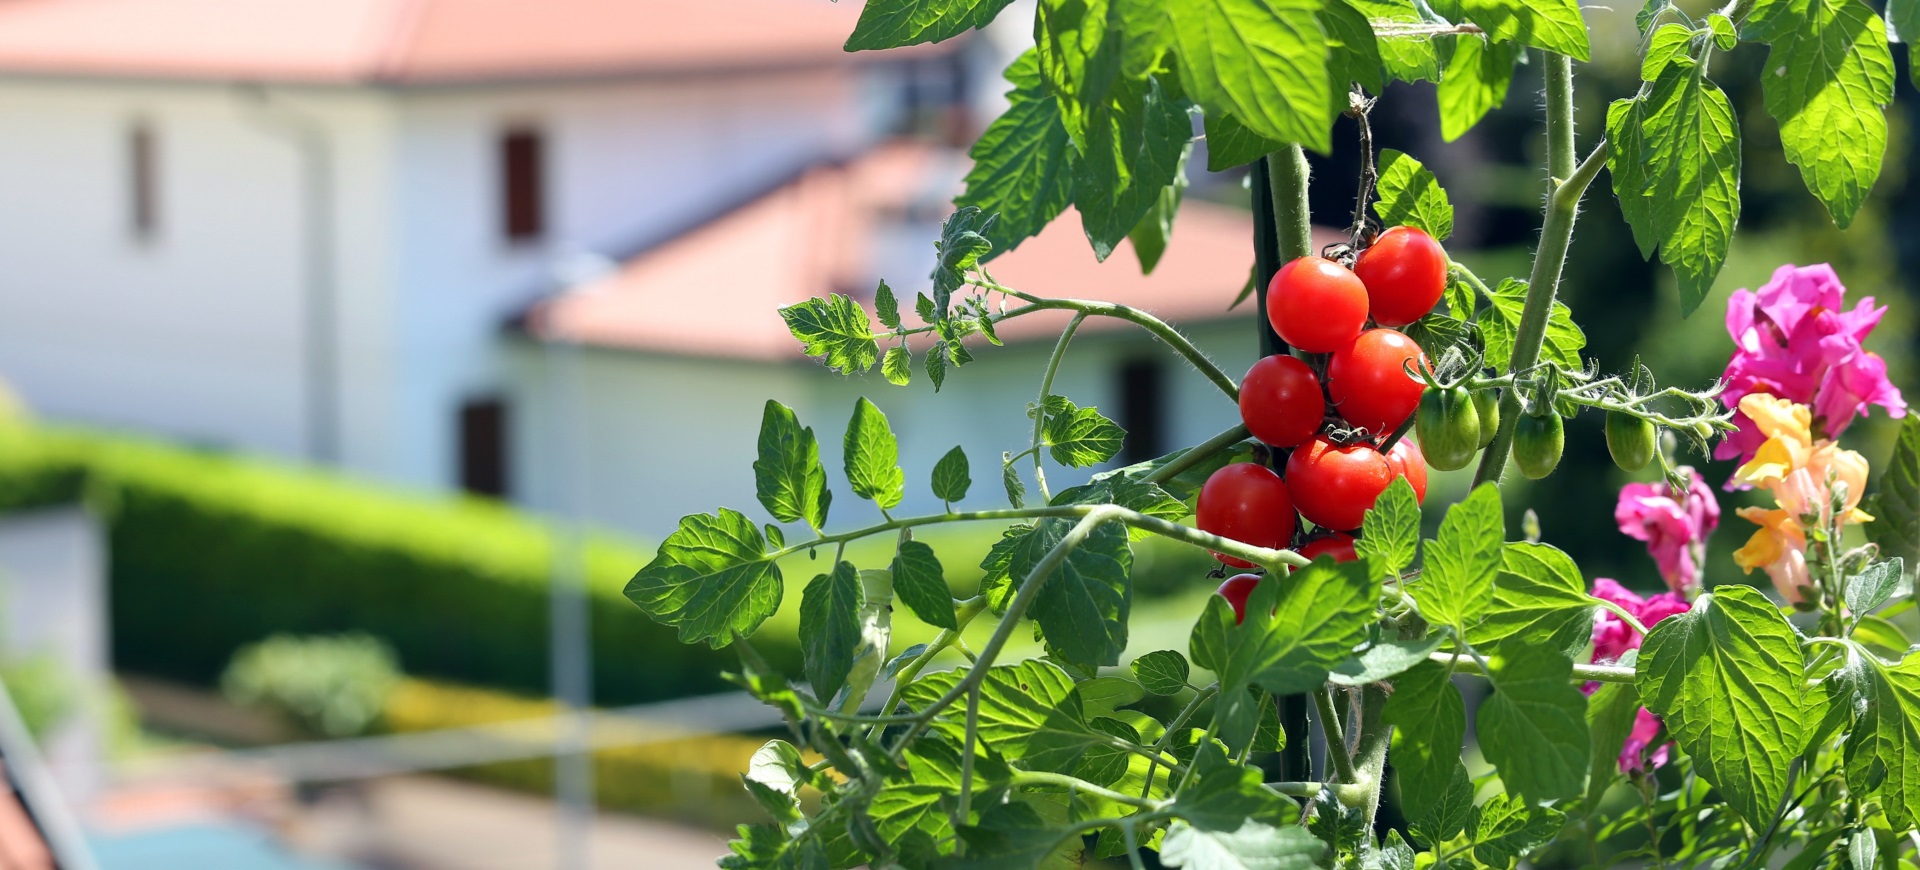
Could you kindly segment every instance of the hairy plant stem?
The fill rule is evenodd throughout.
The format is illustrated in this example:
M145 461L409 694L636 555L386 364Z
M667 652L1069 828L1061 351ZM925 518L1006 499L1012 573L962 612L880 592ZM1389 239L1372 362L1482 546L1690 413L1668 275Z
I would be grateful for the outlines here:
M1297 144L1289 144L1268 156L1269 179L1282 264L1301 257L1313 254L1310 218L1307 195L1310 171L1303 148Z
M1013 773L1012 784L1016 786L1045 786L1062 787L1121 803L1145 809L1158 809L1166 802L1142 798L1112 790L1080 778L1063 774L1015 769Z
M1246 544L1111 504L1086 504L999 509L904 517L782 548L768 555L768 559L777 559L805 550L905 528L949 522L1059 518L1083 518L1101 512L1107 519L1138 529L1255 563L1275 572L1308 565L1309 560L1292 551L1269 549Z
M1355 768L1346 743L1341 723L1329 689L1323 685L1312 693L1327 747L1328 757L1340 782L1348 784L1363 784Z
M1545 63L1546 124L1552 189L1547 198L1542 231L1531 270L1528 289L1507 373L1513 374L1531 369L1537 363L1556 296L1581 197L1606 162L1607 146L1603 140L1585 160L1576 166L1574 153L1571 58L1547 52ZM1518 390L1506 390L1501 402L1501 420L1498 432L1485 451L1473 481L1474 486L1499 479L1504 472L1521 408Z
M893 687L881 710L881 714L888 714L898 706L904 694L905 689L932 660L958 639L974 618L987 608L984 596L976 596L956 602L956 627L952 629L942 629L920 654L906 664L895 674ZM877 723L867 731L867 739L874 739L885 723Z
M1632 684L1635 678L1635 668L1619 666L1574 663L1571 678L1576 681ZM1484 676L1488 675L1486 667L1478 661L1449 652L1436 652L1429 655L1431 660L1450 665L1460 672Z
M1047 418L1045 410L1054 380L1073 336L1087 316L1087 312L1078 312L1072 319L1059 337L1045 369L1036 404L1031 448L1037 489L1042 502L1050 502L1051 498L1044 473L1042 448L1044 427Z
M1392 727L1383 714L1388 696L1387 690L1378 684L1371 684L1361 690L1358 745L1355 757L1358 763L1359 782L1365 789L1364 815L1366 822L1365 830L1372 831L1382 795L1386 762Z
M1221 450L1237 445L1251 436L1244 423L1237 425L1193 447L1188 448L1177 457L1144 476L1142 480L1149 483L1163 483L1200 464Z
M1121 304L1091 300L1040 297L982 278L967 278L970 285L1012 296L1030 303L990 317L996 323L1023 315L1045 310L1074 311L1086 316L1100 316L1120 319L1140 326L1177 352L1232 399L1238 400L1238 384L1194 344L1171 325L1144 311ZM932 331L932 326L903 331L908 334Z

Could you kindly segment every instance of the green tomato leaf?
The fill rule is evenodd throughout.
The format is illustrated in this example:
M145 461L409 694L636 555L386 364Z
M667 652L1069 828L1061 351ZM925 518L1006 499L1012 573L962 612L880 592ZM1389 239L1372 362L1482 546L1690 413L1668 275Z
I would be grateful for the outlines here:
M1121 449L1125 433L1121 427L1103 416L1093 407L1081 408L1062 396L1048 396L1045 409L1046 419L1043 432L1050 454L1055 461L1070 467L1085 467L1105 462L1113 458Z
M1448 197L1433 175L1420 161L1394 149L1382 149L1378 160L1379 174L1375 212L1386 226L1411 225L1423 230L1438 240L1444 240L1450 236L1453 225L1453 210Z
M1080 504L1112 504L1172 522L1177 522L1187 517L1191 512L1187 505L1156 484L1123 477L1111 477L1061 491L1050 503L1056 506ZM1128 540L1143 540L1152 536L1152 532L1128 528Z
M894 590L899 600L923 622L936 627L952 629L957 627L953 601L942 567L931 547L923 542L910 540L901 543L891 566Z
M1432 37L1423 35L1381 35L1382 25L1420 25L1429 23L1416 9L1412 0L1344 0L1347 4L1362 13L1374 27L1379 56L1387 74L1393 78L1407 82L1440 80L1440 65L1439 56Z
M1109 36L1109 0L1038 0L1034 25L1036 58L1042 78L1058 100L1063 124L1077 149L1087 155L1088 126L1092 112L1113 87L1119 84L1119 53L1124 30L1113 30Z
M1799 168L1809 191L1824 204L1838 227L1847 227L1880 173L1887 142L1887 123L1883 108L1892 102L1895 73L1883 22L1867 5L1849 0L1807 0L1789 3L1778 0L1757 5L1747 23L1746 37L1771 44L1762 80L1765 108L1779 125L1781 144L1788 160Z
M1153 206L1128 235L1143 274L1151 274L1164 253L1170 239L1176 217L1188 185L1184 157L1172 183L1162 188Z
M1169 12L1162 0L1110 0L1109 27L1116 23L1125 36L1121 56L1121 73L1128 78L1141 78L1160 69L1163 56L1171 48L1172 32Z
M1466 499L1450 507L1443 519L1437 539L1428 544L1425 571L1413 590L1422 615L1433 624L1449 626L1465 634L1466 628L1482 618L1492 601L1495 574L1502 566L1505 529L1499 489L1490 483L1476 488Z
M881 370L884 377L890 382L899 386L905 386L910 383L912 375L910 351L904 346L897 346L887 350L881 360Z
M928 738L911 743L902 755L910 777L906 781L890 780L873 799L867 810L881 836L891 841L900 840L916 829L934 838L944 837L950 827L950 813L942 805L942 801L958 794L961 772L960 753L944 740Z
M991 243L990 256L1006 252L1036 233L1064 210L1072 197L1074 152L1072 142L1062 121L1059 103L1041 81L1036 52L1030 50L1009 67L1005 76L1015 88L1007 93L1009 107L989 125L969 151L974 163L965 179L967 190L955 203L975 207L999 216L985 236Z
M1477 810L1475 803L1475 785L1463 762L1456 758L1451 763L1451 774L1432 808L1424 814L1413 818L1409 825L1410 832L1416 840L1435 849L1466 829L1473 820Z
M1336 116L1349 108L1349 83L1356 83L1376 93L1384 86L1382 60L1372 27L1364 14L1345 0L1327 0L1319 11L1319 18L1329 44L1329 62L1332 75L1331 109Z
M1397 774L1401 798L1407 818L1418 820L1444 808L1461 757L1466 725L1464 703L1458 690L1452 683L1447 665L1432 661L1415 665L1394 681L1394 692L1389 696L1383 716L1394 726L1390 755ZM1453 824L1451 831L1435 835L1439 841L1447 838L1464 823L1464 813L1460 821ZM1437 839L1423 838L1431 845ZM1470 787L1467 805L1471 806Z
M1874 563L1846 581L1845 594L1847 608L1856 621L1884 603L1896 593L1902 584L1904 572L1904 560L1898 557L1889 560Z
M1704 300L1727 257L1738 212L1741 154L1737 124L1728 97L1704 77L1704 69L1682 53L1668 59L1647 97L1615 103L1608 112L1609 162L1616 194L1644 255L1657 245L1663 261L1676 270L1684 315L1692 313ZM1655 32L1655 50L1660 47L1660 36L1678 28L1690 40L1687 30L1672 24ZM1657 60L1650 52L1647 63Z
M1808 704L1803 687L1805 661L1796 632L1772 602L1752 587L1725 585L1699 597L1690 611L1664 619L1647 633L1636 668L1636 686L1647 708L1664 718L1680 749L1694 761L1695 770L1713 786L1755 828L1767 825L1787 786L1789 762L1800 752Z
M1492 110L1504 104L1520 49L1511 42L1488 43L1483 37L1471 35L1454 36L1454 48L1437 88L1437 95L1443 139L1450 142L1462 136Z
M1522 3L1511 0L1456 0L1466 18L1480 25L1495 42L1516 41L1526 45L1567 55L1581 62L1589 59L1588 33L1577 0L1526 0Z
M1036 868L1046 870L1081 866L1085 846L1079 838L1069 837L1064 823L1048 822L1027 802L1011 801L991 805L982 810L978 824L961 826L957 832L966 845L966 857L942 861L939 866L944 870L1006 870L1010 868Z
M1877 491L1864 508L1877 519L1865 527L1870 540L1879 546L1883 556L1903 558L1910 577L1920 570L1920 413L1909 413L1903 421L1888 464L1882 468Z
M1003 486L1011 505L1015 508L1022 508L1024 504L1026 490L1023 482L1011 458L1011 453L1003 452L1002 477Z
M1438 649L1443 640L1441 635L1435 634L1423 640L1400 640L1375 642L1363 651L1350 657L1333 668L1329 676L1329 683L1351 687L1359 687L1390 679L1428 660L1428 656Z
M857 496L875 501L883 509L898 506L904 491L904 472L899 468L897 442L885 415L863 396L858 401L844 439L845 469L851 488Z
M869 371L880 356L867 314L856 301L847 296L833 294L827 299L811 298L804 302L781 308L779 312L792 335L802 343L806 355L822 359L829 369L848 375Z
M1255 161L1279 149L1283 144L1256 134L1229 114L1209 110L1203 117L1203 129L1206 139L1208 171L1220 172Z
M1690 60L1688 53L1696 34L1692 28L1678 23L1668 23L1655 30L1647 46L1641 67L1641 79L1646 82L1656 82L1669 63L1675 59Z
M1591 747L1586 794L1586 807L1598 806L1608 787L1619 779L1618 759L1637 717L1641 705L1638 694L1631 683L1603 683L1588 700L1587 719L1591 740ZM1637 660L1638 650L1629 650L1617 663L1631 668Z
M803 591L799 632L803 655L804 669L816 698L824 702L832 698L845 682L852 667L855 650L860 640L859 610L864 600L857 569L851 562L841 561L829 573L816 576Z
M1333 113L1328 97L1333 88L1329 62L1329 43L1317 13L1323 4L1314 0L1192 0L1181 5L1172 19L1173 41L1184 91L1210 115L1232 115L1252 133L1275 141L1300 143L1323 153L1330 151Z
M1877 794L1894 830L1906 830L1920 817L1920 653L1909 654L1900 664L1889 666L1872 655L1850 645L1843 665L1825 681L1828 699L1834 709L1846 711L1850 727L1845 742L1845 772L1849 787L1857 794Z
M969 462L961 447L956 446L944 455L936 464L932 473L932 489L935 496L950 504L964 499L971 484Z
M1305 829L1295 825L1276 826L1251 819L1232 832L1204 830L1185 821L1176 821L1168 827L1160 849L1160 860L1165 866L1203 870L1305 870L1322 866L1327 846Z
M1476 718L1482 751L1500 772L1502 780L1510 791L1537 801L1569 799L1582 793L1592 745L1585 715L1587 699L1571 680L1572 662L1565 655L1522 643L1508 645L1489 659L1493 694L1481 707Z
M1474 859L1494 868L1510 868L1517 859L1552 842L1566 823L1565 814L1553 808L1532 806L1524 799L1508 794L1492 797L1480 810L1474 833Z
M721 507L716 514L697 514L684 517L676 530L663 541L654 558L633 577L625 587L625 595L653 620L678 628L681 643L705 642L716 648L730 643L735 634L748 636L779 608L784 586L779 568L766 554L761 533L751 520L739 512Z
M1527 282L1508 277L1492 290L1488 306L1478 311L1475 320L1485 341L1485 364L1497 370L1505 370L1510 363L1528 288ZM1584 333L1574 322L1569 308L1556 299L1550 316L1540 355L1540 361L1557 363L1565 370L1579 370L1582 366L1579 351L1587 345Z
M1887 38L1892 42L1907 42L1920 33L1920 0L1887 0L1885 12Z
M846 51L877 50L946 40L969 30L987 26L1012 0L867 0L854 31L844 46Z
M1412 487L1404 477L1396 477L1365 516L1361 535L1355 542L1357 553L1376 563L1382 573L1398 576L1411 566L1418 553L1421 516L1421 509Z
M1009 761L1024 761L1021 767L1054 772L1072 772L1080 757L1089 747L1106 742L1106 736L1088 727L1081 698L1071 677L1057 666L1042 659L1031 659L1018 664L992 667L981 683L977 737ZM966 668L927 675L909 685L902 698L910 709L922 710L961 681ZM966 732L964 702L957 702L935 718L933 728L957 743L962 742Z
M1293 694L1317 688L1326 682L1330 669L1340 664L1366 637L1367 626L1372 623L1380 583L1363 562L1333 563L1320 561L1283 578L1264 577L1247 600L1245 623L1231 627L1231 609L1227 609L1227 627L1215 623L1209 631L1225 628L1220 650L1201 658L1199 632L1217 610L1213 598L1196 631L1195 659L1217 672L1224 693L1253 683L1275 694ZM1211 639L1204 646L1217 646Z
M1468 638L1476 647L1491 648L1511 638L1527 643L1554 646L1554 640L1589 629L1595 602L1586 592L1581 573L1571 557L1551 545L1523 542L1505 544L1502 567L1496 578L1493 602L1483 619L1468 628Z
M1099 524L1049 575L1037 577L1032 574L1048 552L1061 543L1076 521L1051 517L1041 520L1013 553L1009 570L1017 588L1027 582L1043 583L1029 610L1051 648L1072 663L1093 666L1116 665L1126 646L1131 600L1132 555L1124 525L1112 522Z
M1098 260L1104 261L1118 244L1158 206L1163 194L1179 178L1190 149L1193 127L1184 106L1165 92L1157 80L1122 80L1102 95L1099 103L1089 106L1087 144L1073 171L1073 198L1085 232Z
M880 322L889 329L901 329L901 323L897 300L892 290L885 280L881 280L875 292L875 313Z
M1156 695L1173 695L1185 688L1189 674L1189 665L1185 657L1175 650L1159 650L1144 654L1130 662L1130 669L1143 688Z
M813 429L801 427L792 409L770 399L765 405L758 443L758 457L753 465L758 500L777 521L784 522L803 521L816 530L824 527L831 498Z
M1216 742L1208 741L1200 746L1193 762L1193 779L1177 793L1168 811L1203 831L1224 832L1237 831L1247 820L1280 817L1293 808L1293 802L1265 788L1259 770L1231 762Z

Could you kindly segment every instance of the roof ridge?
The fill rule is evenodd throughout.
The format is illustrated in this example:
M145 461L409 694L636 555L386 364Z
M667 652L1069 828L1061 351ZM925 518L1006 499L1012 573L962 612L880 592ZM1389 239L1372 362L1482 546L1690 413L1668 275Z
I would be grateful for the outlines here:
M434 0L386 0L388 7L386 14L372 16L377 31L371 35L372 49L368 66L362 75L371 81L388 82L403 80L410 63L413 48L428 14L428 7Z

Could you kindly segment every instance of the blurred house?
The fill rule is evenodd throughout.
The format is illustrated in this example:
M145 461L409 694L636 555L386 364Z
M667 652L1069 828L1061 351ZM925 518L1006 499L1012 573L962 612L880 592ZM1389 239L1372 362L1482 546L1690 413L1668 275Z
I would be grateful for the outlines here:
M831 291L867 299L883 276L908 300L925 285L937 228L967 164L942 143L976 131L1011 50L986 37L875 55L842 52L861 3L783 0L6 0L0 8L0 370L44 417L302 459L421 489L462 488L549 508L572 502L602 523L657 536L688 510L753 502L751 463L762 401L770 396L792 404L817 432L832 475L853 397L865 392L892 414L919 506L932 462L955 443L968 446L981 490L996 488L998 451L1023 449L1032 427L1023 414L1060 317L1015 321L935 398L923 373L910 388L832 375L803 357L773 309ZM1070 215L995 264L996 277L1033 292L1124 300L1189 326L1236 376L1253 358L1251 330L1222 321L1251 264L1245 215L1189 202L1158 272L1143 279L1128 250L1098 265ZM1146 456L1215 433L1235 416L1206 382L1136 330L1091 323L1054 391L1102 408L1134 432L1128 457Z

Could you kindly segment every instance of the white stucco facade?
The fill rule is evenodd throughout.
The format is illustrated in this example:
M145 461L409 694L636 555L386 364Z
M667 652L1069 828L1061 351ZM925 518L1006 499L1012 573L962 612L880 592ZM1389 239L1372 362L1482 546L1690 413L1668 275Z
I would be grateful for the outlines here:
M232 83L0 75L0 373L42 417L150 433L198 444L336 464L352 473L428 490L457 485L457 410L466 398L508 391L515 377L502 323L535 295L554 290L556 263L585 251L615 257L683 229L815 162L851 153L888 131L899 108L883 67L833 66L763 75L725 74L497 85L245 87ZM508 243L502 234L499 135L516 125L540 130L544 143L546 233L538 243ZM156 224L147 239L133 231L130 135L136 124L151 131ZM332 214L315 237L316 196Z

